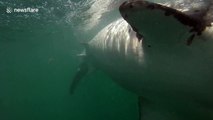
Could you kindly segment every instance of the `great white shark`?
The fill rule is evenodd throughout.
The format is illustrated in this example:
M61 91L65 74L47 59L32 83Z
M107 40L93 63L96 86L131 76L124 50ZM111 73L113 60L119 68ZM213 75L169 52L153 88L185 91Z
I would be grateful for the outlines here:
M110 76L111 76L114 81L123 87L135 93L139 96L140 120L213 120L213 30L211 17L208 17L210 9L212 9L212 3L205 9L183 12L167 6L142 0L130 0L122 4L119 9L121 14L124 19L120 19L108 25L102 30L89 42L85 44L86 49L84 59L75 76L71 85L71 91L72 93L79 81L88 71L88 66L91 64L100 69Z

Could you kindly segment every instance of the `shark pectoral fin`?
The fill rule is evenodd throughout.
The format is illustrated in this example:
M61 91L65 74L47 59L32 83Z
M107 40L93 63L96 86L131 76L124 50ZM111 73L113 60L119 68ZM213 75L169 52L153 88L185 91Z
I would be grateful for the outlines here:
M83 77L87 74L89 69L88 68L88 63L85 61L83 61L80 65L77 71L77 72L72 80L70 87L70 94L73 94L81 79L83 79Z

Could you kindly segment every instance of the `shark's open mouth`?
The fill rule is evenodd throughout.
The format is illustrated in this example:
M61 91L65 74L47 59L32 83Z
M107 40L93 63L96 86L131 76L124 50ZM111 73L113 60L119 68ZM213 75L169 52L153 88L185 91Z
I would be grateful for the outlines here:
M198 36L202 34L206 27L211 26L211 21L206 19L206 15L208 11L208 8L204 10L195 10L188 14L172 8L159 4L146 1L142 0L136 0L132 1L122 3L119 9L122 16L133 28L137 33L139 28L135 25L131 14L132 14L135 12L140 12L142 15L139 17L146 17L144 15L148 16L152 12L148 13L144 13L147 11L156 11L165 13L161 16L165 19L167 18L165 17L174 17L179 23L189 27L190 29L188 30L191 35L188 39L188 43L186 44L190 44L190 43L195 36L198 35ZM153 18L156 16L153 16L149 18L152 19L159 19L156 17L157 18ZM142 34L144 33L140 33L138 34Z

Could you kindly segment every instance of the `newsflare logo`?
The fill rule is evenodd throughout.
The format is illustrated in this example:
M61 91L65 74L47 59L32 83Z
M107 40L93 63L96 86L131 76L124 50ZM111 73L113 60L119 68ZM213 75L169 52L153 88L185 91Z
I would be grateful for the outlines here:
M13 11L14 10L10 7L7 7L6 9L6 13L12 13Z
M37 8L29 8L31 7L23 8L15 8L7 7L6 9L6 13L14 13L12 12L17 13L36 13L40 10Z

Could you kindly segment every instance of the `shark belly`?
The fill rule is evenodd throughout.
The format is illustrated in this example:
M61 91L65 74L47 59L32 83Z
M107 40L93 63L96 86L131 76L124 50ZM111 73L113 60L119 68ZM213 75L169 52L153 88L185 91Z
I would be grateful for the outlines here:
M124 19L120 18L107 26L96 35L88 44L88 46L86 50L91 62L93 62L96 67L102 70L109 75L117 82L124 87L128 89L130 84L135 87L134 85L134 81L138 80L142 77L137 78L139 74L143 73L144 65L144 55L142 47L142 41L136 36L136 32L133 31L131 27Z
M168 119L181 120L206 118L208 120L213 118L213 110L211 109L213 106L213 93L212 95L213 76L211 72L213 71L213 56L212 52L213 44L212 40L204 42L199 40L195 40L194 45L200 45L199 49L193 46L189 47L174 46L174 49L162 50L152 49L139 37L138 37L136 32L134 32L128 23L122 19L120 19L107 26L101 31L90 41L86 50L91 62L98 68L102 70L107 74L112 77L113 80L123 87L133 92L147 100L142 106L143 108L144 120L155 119L154 115L156 116L156 120L162 117L162 120ZM171 52L164 52L170 50ZM194 117L193 114L197 114ZM146 114L147 112L151 114Z

